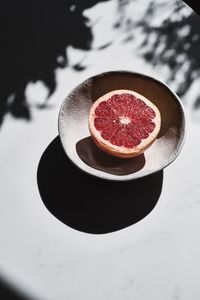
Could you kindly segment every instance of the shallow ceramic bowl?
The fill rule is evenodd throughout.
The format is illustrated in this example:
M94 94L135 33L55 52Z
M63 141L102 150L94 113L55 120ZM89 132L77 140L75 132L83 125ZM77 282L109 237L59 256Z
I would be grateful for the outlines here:
M65 99L62 104L59 115L58 127L61 140L64 150L71 161L82 170L92 175L105 179L122 181L136 179L156 172L164 168L174 161L180 152L183 145L185 133L185 119L183 106L177 95L165 84L149 76L142 74L125 71L112 71L97 75L86 80L75 88ZM93 102L106 93L116 89L126 89L133 90L143 95L155 104L161 112L161 128L159 134L151 147L138 157L126 159L115 158L106 154L99 150L92 140L88 128L88 117L90 108Z

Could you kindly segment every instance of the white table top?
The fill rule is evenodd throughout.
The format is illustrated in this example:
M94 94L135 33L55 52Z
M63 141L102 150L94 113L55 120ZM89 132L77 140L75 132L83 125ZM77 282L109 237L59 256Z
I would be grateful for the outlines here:
M199 162L200 144L198 140L200 129L200 122L195 119L188 102L185 106L187 121L187 136L185 144L179 157L168 167L164 171L163 185L160 198L152 212L139 222L135 224L114 232L105 234L93 234L77 230L66 225L53 216L45 206L40 196L37 183L37 170L40 159L46 148L58 134L57 125L58 114L61 103L70 90L86 78L102 71L118 69L125 69L137 71L165 80L165 72L161 69L154 69L139 56L132 43L122 44L123 33L119 34L110 26L114 21L114 16L110 17L109 13L105 14L105 18L100 18L103 12L113 11L117 5L115 0L95 6L86 12L91 21L99 20L94 28L95 36L93 45L96 50L100 45L110 41L114 41L112 45L103 50L83 51L75 49L68 49L71 64L83 58L87 68L81 72L74 71L69 67L56 72L58 85L56 90L49 100L51 107L39 111L34 105L32 109L33 119L29 122L22 120L17 120L7 115L1 129L0 136L1 145L0 150L1 205L0 216L0 273L2 278L15 286L21 291L34 299L47 300L86 300L99 300L106 299L127 300L131 299L144 300L199 299L200 292L199 277L200 261L199 257L200 249L199 237L200 219L200 197ZM29 84L26 91L30 103L43 101L47 93L46 88L39 82L35 84ZM75 182L75 189L80 183ZM138 9L142 9L142 4Z

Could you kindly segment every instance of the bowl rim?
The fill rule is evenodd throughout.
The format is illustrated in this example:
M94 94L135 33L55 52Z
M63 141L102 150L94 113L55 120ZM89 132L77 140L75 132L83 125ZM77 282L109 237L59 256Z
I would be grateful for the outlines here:
M180 153L184 145L186 138L187 133L185 109L182 102L177 94L172 90L168 84L156 78L151 76L144 73L136 72L128 70L124 70L118 69L120 70L114 70L97 73L94 75L87 78L78 84L73 88L70 91L65 97L60 107L58 115L58 132L62 147L65 153L69 159L73 164L75 166L80 170L85 173L97 178L110 181L128 181L135 180L151 175L160 171L171 165ZM107 173L102 171L105 175L105 177L85 170L76 164L74 160L69 156L62 137L61 115L65 104L69 96L81 85L88 81L102 76L109 75L120 74L126 74L145 78L156 82L166 88L173 96L176 100L179 105L181 111L182 119L182 132L177 151L174 151L173 155L169 159L168 163L156 170L140 176L132 178L131 177L127 178L126 175L112 175L116 178L110 178Z

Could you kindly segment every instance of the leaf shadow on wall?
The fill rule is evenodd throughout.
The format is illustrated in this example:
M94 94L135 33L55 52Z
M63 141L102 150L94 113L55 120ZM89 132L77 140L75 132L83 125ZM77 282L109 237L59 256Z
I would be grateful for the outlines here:
M87 0L83 1L79 0L41 0L23 0L19 1L13 0L5 0L0 2L0 41L1 45L0 50L0 78L1 82L0 97L0 124L1 126L5 114L8 113L17 118L31 119L31 113L25 93L28 83L34 83L40 80L48 89L49 93L47 99L55 91L56 85L55 70L66 67L69 63L66 50L68 46L84 50L90 50L93 37L91 27L88 23L88 19L83 14L84 10L91 7L100 2L109 1L107 0ZM82 62L78 62L71 67L77 71L83 71L85 67ZM43 104L37 106L40 108L46 107L47 101Z
M144 14L144 18L137 22L130 18L124 13L124 18L128 24L126 27L126 34L131 37L137 28L140 30L141 41L138 47L138 51L143 58L155 68L156 67L162 68L164 74L166 71L166 81L170 86L174 85L174 89L180 98L186 97L188 91L193 88L193 82L199 82L200 74L200 53L198 49L200 48L200 16L191 9L182 1L172 1L170 4L168 0L160 3L158 1L150 1L148 6ZM200 108L200 92L194 92L191 100L192 102L192 108L195 110ZM160 17L162 20L158 23L154 22Z
M46 207L54 216L65 224L77 230L89 233L98 234L113 232L134 224L142 219L152 211L158 201L161 193L163 180L163 170L156 173L134 181L118 182L102 180L84 173L72 164L66 156L61 145L59 137L56 137L50 144L44 152L39 162L37 174L37 179L39 191L43 202Z

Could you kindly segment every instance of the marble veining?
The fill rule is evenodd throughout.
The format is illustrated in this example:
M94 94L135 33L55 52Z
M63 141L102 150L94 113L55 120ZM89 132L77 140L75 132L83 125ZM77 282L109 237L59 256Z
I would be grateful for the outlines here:
M164 66L152 66L141 54L138 47L144 36L140 29L133 26L132 21L136 19L145 24L144 11L149 6L150 0L130 1L118 1L112 0L100 2L82 13L92 25L93 41L92 50L66 49L72 57L67 68L56 70L57 88L50 98L51 109L38 109L30 104L30 109L34 109L31 122L13 119L9 113L5 119L0 131L0 206L0 279L17 288L32 300L184 300L200 300L199 274L200 266L200 174L199 161L200 145L199 141L200 121L193 118L192 102L197 91L199 94L199 85L195 83L185 98L187 118L187 137L180 155L164 172L162 193L154 209L145 218L131 226L115 232L104 234L88 234L71 228L58 220L45 206L40 196L37 183L37 168L42 155L51 142L58 135L57 122L60 106L67 93L86 79L98 73L113 70L127 70L146 73L165 82L171 72ZM182 0L170 1L171 5L163 6L164 0L159 0L152 4L160 8L160 14L154 20L157 31L162 23L164 15L169 14L169 20L175 18L174 14L170 15L171 9L175 3L182 4ZM71 61L76 61L78 57L84 57L85 68L81 72L73 69ZM29 89L32 98L42 95L42 90L35 91ZM134 36L128 35L123 29L127 26L134 29ZM70 131L65 122L63 113L61 120L63 131ZM66 181L66 202L72 196L68 196L68 187ZM92 194L92 188L86 184L85 188ZM186 15L190 13L189 7L185 6ZM78 182L74 182L75 189L79 189ZM119 28L118 18L124 27ZM54 164L60 159L55 155ZM109 45L100 50L102 44ZM73 6L74 14L79 12ZM55 21L52 17L52 29ZM82 132L83 138L88 132ZM87 122L81 114L82 121ZM182 73L185 84L185 73ZM177 84L170 85L173 89ZM78 215L78 209L73 212ZM130 21L126 24L127 16ZM122 190L122 201L124 201Z

